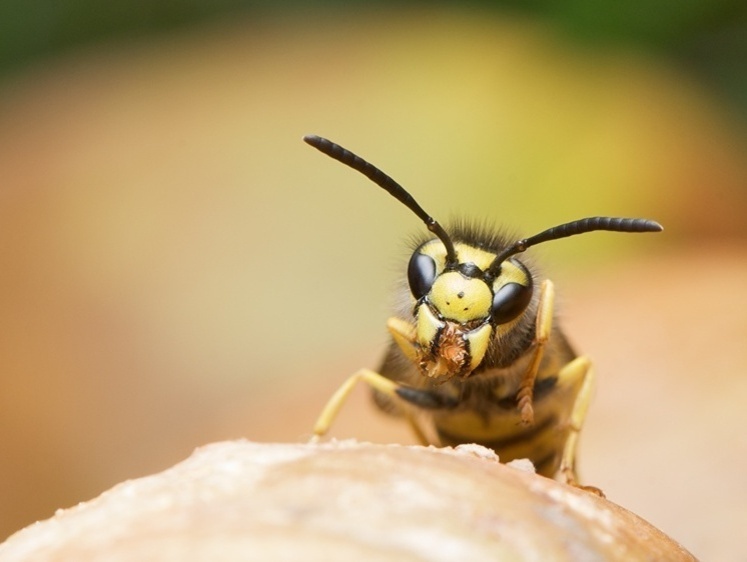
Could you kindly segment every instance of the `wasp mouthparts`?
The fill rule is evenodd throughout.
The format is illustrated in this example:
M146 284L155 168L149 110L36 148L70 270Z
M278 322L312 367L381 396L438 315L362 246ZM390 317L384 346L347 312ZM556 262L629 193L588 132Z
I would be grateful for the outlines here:
M432 355L421 360L421 368L424 374L430 378L438 378L445 377L444 381L455 375L463 372L465 367L469 364L470 356L464 336L451 322L446 322L433 347Z

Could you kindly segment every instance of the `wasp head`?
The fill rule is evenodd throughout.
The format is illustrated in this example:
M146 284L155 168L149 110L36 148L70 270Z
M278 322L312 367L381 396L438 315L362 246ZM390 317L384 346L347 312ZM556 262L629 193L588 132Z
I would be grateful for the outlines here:
M463 243L455 244L455 258L452 262L446 247L437 240L433 240L420 246L411 257L408 267L408 280L411 292L416 301L414 310L416 347L421 371L429 377L444 380L456 376L467 377L481 365L494 335L507 331L526 309L532 297L532 277L524 265L517 261L509 260L499 269L491 268L497 255Z

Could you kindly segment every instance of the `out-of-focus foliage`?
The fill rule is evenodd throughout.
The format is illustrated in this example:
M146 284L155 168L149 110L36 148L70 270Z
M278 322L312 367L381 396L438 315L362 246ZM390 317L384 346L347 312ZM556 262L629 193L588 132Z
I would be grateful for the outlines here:
M747 112L747 3L742 0L644 0L618 1L574 0L562 2L547 0L476 0L472 2L441 2L441 4L457 4L462 8L469 4L528 15L554 23L558 29L582 42L594 45L626 45L667 55L716 89L743 112ZM93 0L70 0L63 2L44 0L6 0L0 3L0 75L24 65L29 61L75 46L106 38L140 35L216 18L227 17L239 11L255 17L294 13L310 9L308 3L291 0L216 0L209 2L194 0L111 0L104 2ZM315 2L312 9L349 9L353 6L390 5L394 3L365 0L345 2ZM418 2L396 2L399 7L417 6Z
M139 0L114 0L103 2L92 0L70 0L62 2L51 0L7 0L0 3L0 69L4 72L21 65L29 60L74 46L114 36L141 34L171 28L216 15L248 3L241 0L216 0L212 2L203 2L188 0L157 0L152 2Z

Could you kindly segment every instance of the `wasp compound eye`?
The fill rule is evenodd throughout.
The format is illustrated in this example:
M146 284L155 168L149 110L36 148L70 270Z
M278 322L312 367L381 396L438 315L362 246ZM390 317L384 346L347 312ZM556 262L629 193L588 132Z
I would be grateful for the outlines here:
M515 282L511 282L502 286L494 295L491 309L492 317L492 321L496 324L504 324L518 317L526 308L531 300L532 292L532 288Z
M415 251L409 262L407 274L409 286L414 298L419 299L426 295L430 290L436 277L436 262L429 256Z

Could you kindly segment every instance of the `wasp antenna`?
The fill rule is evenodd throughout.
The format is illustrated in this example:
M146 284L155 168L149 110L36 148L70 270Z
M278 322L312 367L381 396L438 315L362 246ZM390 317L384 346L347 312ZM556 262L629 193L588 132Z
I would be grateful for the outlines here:
M308 144L334 159L363 174L376 184L385 190L412 211L424 222L428 229L436 235L444 244L446 251L446 267L455 266L458 262L454 246L450 238L440 224L428 214L402 186L384 172L345 148L325 138L314 135L306 135L302 139Z
M554 240L594 231L607 231L637 233L662 231L663 227L655 221L646 219L634 218L602 217L588 217L553 227L528 238L519 240L507 248L494 259L486 273L495 276L500 270L501 263L511 256L524 251L530 247L547 241Z

